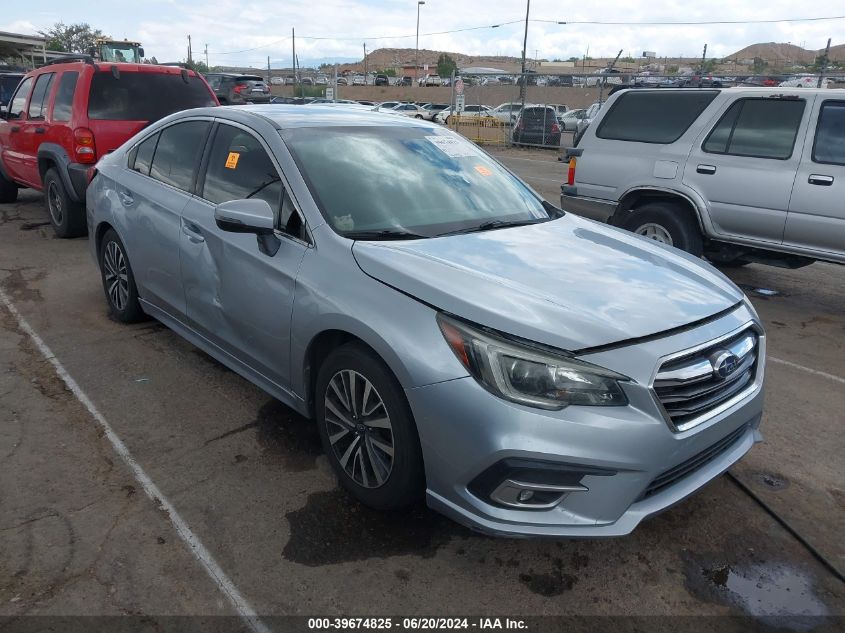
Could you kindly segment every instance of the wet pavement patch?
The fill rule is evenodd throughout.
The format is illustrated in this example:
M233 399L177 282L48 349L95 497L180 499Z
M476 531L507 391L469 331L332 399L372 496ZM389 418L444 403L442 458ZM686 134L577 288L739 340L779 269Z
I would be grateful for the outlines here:
M286 560L308 566L321 566L356 561L411 555L427 558L433 557L439 548L448 543L455 536L470 536L470 532L441 515L430 510L421 504L405 511L395 512L383 512L370 509L357 502L343 489L311 493L304 507L286 514L290 529L290 537L282 553Z
M275 399L270 399L258 410L255 421L250 426L257 426L257 440L264 451L263 461L280 460L285 470L292 472L300 472L315 469L317 459L322 453L322 445L315 421L307 419Z
M814 582L809 574L788 564L755 561L747 562L704 564L694 556L687 556L687 589L698 598L732 607L765 623L781 629L796 631L808 631L820 624L823 616L829 615L829 610L814 592Z

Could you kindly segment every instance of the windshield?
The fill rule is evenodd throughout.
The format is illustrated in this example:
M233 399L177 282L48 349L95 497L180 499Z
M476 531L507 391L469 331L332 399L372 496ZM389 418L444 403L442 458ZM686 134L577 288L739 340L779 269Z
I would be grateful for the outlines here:
M281 131L282 135L327 222L340 234L350 236L357 232L404 231L431 237L458 230L474 228L491 221L528 222L550 219L540 200L520 181L473 144L454 133L422 127L338 127L300 128Z
M202 79L197 76L188 76L188 84L183 81L181 73L173 74L138 72L120 72L118 79L110 72L94 72L91 84L88 114L91 119L100 120L155 121L177 111L193 108L218 105Z

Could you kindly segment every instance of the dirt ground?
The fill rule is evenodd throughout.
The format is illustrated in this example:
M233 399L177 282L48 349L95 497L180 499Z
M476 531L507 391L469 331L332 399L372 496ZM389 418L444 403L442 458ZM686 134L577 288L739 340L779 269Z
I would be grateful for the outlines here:
M380 514L361 507L340 491L322 454L314 426L155 322L124 326L110 320L86 239L58 240L52 236L40 194L23 191L18 204L0 206L0 287L9 305L0 305L0 630L21 630L39 620L24 616L201 616L260 614L261 622L230 621L257 630L283 630L286 621L265 616L362 615L645 616L639 630L840 630L845 620L845 549L840 531L845 522L845 433L845 286L842 267L822 263L793 271L755 265L725 272L746 290L761 315L769 336L766 409L761 429L766 439L729 473L688 500L639 526L631 536L610 540L502 540L474 534L421 506L403 514ZM501 150L495 154L555 203L563 170L555 151ZM72 391L57 373L57 363L77 388ZM623 619L603 630L631 630ZM738 616L686 620L667 616ZM40 348L22 322L43 342ZM770 616L752 623L742 618Z

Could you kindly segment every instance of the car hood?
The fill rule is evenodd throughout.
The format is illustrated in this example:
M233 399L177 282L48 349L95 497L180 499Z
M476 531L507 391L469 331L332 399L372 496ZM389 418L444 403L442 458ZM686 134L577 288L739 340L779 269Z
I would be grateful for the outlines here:
M568 214L560 219L540 224L422 240L383 242L354 242L353 255L364 273L439 309L493 329L566 350L579 350L654 334L707 318L740 302L744 294L722 274L698 258L630 233Z

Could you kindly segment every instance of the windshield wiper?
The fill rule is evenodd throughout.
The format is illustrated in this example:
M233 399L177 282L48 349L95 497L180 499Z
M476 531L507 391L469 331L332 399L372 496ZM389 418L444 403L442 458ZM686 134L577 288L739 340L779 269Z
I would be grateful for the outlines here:
M343 234L346 238L357 240L373 240L377 241L396 240L428 239L428 236L423 235L400 229L384 229L382 230L358 231L347 232Z
M445 236L469 233L485 231L495 229L515 227L539 223L547 221L548 220L542 219L520 220L511 221L501 220L494 220L486 221L478 225L444 233L438 235L438 237Z

